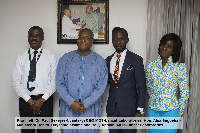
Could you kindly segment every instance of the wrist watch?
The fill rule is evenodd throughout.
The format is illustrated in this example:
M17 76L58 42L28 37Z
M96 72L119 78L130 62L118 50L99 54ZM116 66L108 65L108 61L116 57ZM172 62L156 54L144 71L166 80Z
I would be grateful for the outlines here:
M142 110L137 110L137 112L141 115L145 114L144 113L144 111Z

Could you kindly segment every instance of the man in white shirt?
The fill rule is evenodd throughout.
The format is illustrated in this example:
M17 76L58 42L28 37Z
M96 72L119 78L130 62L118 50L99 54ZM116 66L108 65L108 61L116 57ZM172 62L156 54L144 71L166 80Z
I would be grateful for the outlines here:
M71 18L70 20L71 16L71 12L70 9L65 9L64 12L64 16L62 18L62 35L63 39L75 39L71 37L76 37L74 36L78 37L78 32L77 34L76 29L80 29L81 27L75 24L73 24Z
M20 117L53 117L53 99L52 94L56 91L55 82L55 75L57 63L57 60L54 54L49 51L42 48L42 42L44 39L44 34L43 29L38 26L34 26L29 29L28 34L28 41L30 45L30 48L17 55L13 66L12 75L12 81L13 87L16 91L19 96L19 105ZM21 132L24 133L34 133L35 129L22 129ZM37 130L38 133L50 133L53 131L50 129Z

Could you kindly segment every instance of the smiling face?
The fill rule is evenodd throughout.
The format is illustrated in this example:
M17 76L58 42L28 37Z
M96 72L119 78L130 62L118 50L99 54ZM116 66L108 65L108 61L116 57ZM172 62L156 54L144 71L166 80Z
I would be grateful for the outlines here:
M82 53L89 52L90 52L90 49L93 43L94 39L93 38L93 34L90 30L84 29L79 32L79 37L77 41L78 51Z
M173 52L174 44L172 40L170 40L165 43L161 44L159 49L160 51L159 52L162 59L168 59L171 55L172 57Z
M123 52L126 48L126 44L127 44L129 40L125 32L126 31L121 30L118 30L114 31L112 39L112 42L114 47L117 52L118 53L119 53Z
M43 31L39 28L31 28L33 29L29 30L28 35L28 41L30 45L30 47L34 49L35 50L37 50L41 47L42 43L43 39L44 41L44 35Z

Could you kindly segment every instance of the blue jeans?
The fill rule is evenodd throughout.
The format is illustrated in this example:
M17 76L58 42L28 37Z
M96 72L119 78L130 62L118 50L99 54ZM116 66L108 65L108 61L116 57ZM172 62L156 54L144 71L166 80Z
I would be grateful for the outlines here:
M177 109L169 111L156 111L149 108L148 111L148 117L179 117L179 109ZM177 133L177 129L148 129L148 133Z

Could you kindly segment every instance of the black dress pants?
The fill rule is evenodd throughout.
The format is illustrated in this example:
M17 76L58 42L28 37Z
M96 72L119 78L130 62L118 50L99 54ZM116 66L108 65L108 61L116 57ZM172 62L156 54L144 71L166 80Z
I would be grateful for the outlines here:
M19 105L20 117L53 117L53 96L50 96L48 100L44 102L44 103L41 109L41 113L39 114L34 114L33 112L30 108L30 107L29 103L24 100L23 98L19 98ZM51 133L52 131L52 129L37 129L37 133ZM21 133L35 133L35 129L21 129ZM34 100L40 99L43 96L42 94L38 96L32 96L30 97Z
M136 133L137 131L137 129L109 129L109 133ZM134 117L132 116L125 116L121 115L118 109L117 104L115 106L115 112L114 110L113 114L107 114L107 117Z

